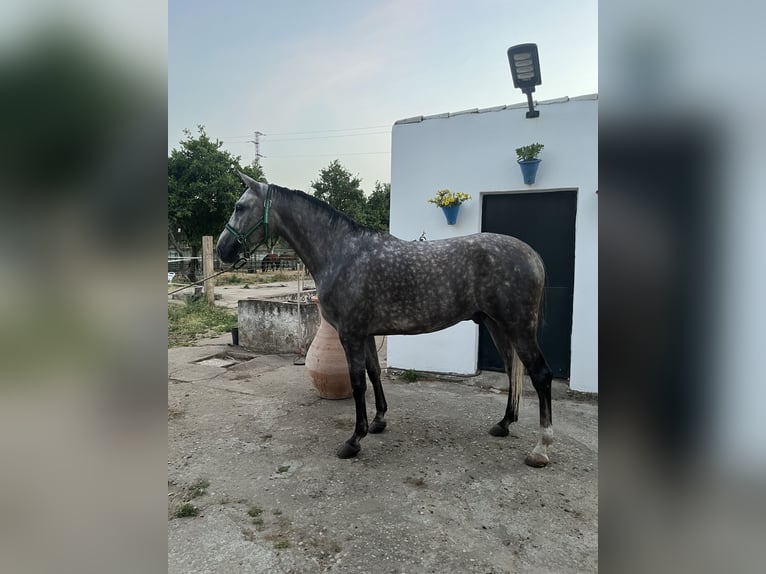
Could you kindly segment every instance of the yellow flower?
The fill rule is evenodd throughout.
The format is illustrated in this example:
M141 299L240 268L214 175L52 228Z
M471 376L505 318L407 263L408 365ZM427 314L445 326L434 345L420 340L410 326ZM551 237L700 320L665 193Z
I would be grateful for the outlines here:
M443 189L437 191L435 196L427 201L441 207L448 207L462 204L462 203L471 199L471 195L461 192L452 193L449 189Z

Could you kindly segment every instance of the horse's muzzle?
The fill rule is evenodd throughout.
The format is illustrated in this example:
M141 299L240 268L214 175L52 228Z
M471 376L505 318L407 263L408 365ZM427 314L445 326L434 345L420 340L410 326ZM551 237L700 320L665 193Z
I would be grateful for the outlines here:
M240 244L231 237L226 238L220 237L216 246L216 251L220 260L224 263L231 264L235 262L239 257Z

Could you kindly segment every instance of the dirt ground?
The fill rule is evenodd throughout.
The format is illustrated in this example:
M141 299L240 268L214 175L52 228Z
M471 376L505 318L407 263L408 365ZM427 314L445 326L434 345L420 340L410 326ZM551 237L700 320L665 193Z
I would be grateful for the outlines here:
M561 383L556 386L553 406L555 439L548 468L534 469L523 465L524 456L537 442L538 404L532 388L526 389L519 419L508 438L495 438L486 431L502 416L507 398L497 374L451 381L431 379L408 383L390 374L383 382L389 406L387 431L365 437L359 457L340 461L333 452L353 432L354 400L329 401L317 397L303 366L294 364L294 356L245 354L226 336L191 347L169 349L168 408L168 573L312 573L319 572L426 573L597 572L598 496L597 401L570 393ZM175 513L186 503L198 508L199 515L177 518ZM372 389L368 390L368 411L372 413Z

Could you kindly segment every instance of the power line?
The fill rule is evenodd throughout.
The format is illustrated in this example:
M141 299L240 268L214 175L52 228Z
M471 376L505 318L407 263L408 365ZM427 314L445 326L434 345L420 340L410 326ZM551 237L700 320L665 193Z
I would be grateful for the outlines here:
M389 126L365 126L364 127L296 132L279 132L272 134L266 134L260 131L254 131L254 139L249 139L245 141L231 141L237 138L251 136L230 136L224 139L220 140L230 145L255 144L255 161L266 157L260 153L261 137L268 137L272 135L331 134L336 135L315 135L307 137L297 137L268 139L268 143L329 139L390 134ZM377 151L373 152L355 152L341 153L273 155L267 156L273 159L287 158L326 157L334 157L364 155L390 155L391 151ZM389 128L383 131L378 131L362 133L355 133L337 134L337 132L374 130L381 128Z
M303 138L288 138L268 139L270 143L311 140L320 139L330 139L347 137L390 134L390 126L386 125L364 127L298 132L281 132L269 134L254 130L253 135L229 136L218 140L229 145L255 145L255 159L267 158L260 152L261 137L268 137L272 135L291 135L312 134L331 133L347 131L358 131L385 128L389 128L389 130L354 134L345 134L307 137ZM267 157L277 159L282 158L347 156L360 155L379 155L386 154L390 155L391 151L378 151L376 152L360 152L317 154L271 155ZM237 138L253 138L242 141L232 141ZM168 145L169 152L172 146Z
M338 157L343 156L366 155L376 155L389 154L390 156L391 151L380 151L378 152L358 152L340 153L318 154L307 154L285 155L270 155L269 159L293 158L304 157Z
M258 153L257 158L268 158L270 159L292 157L314 157L329 156L368 155L390 154L390 151L377 151L373 152L355 152L339 153L317 154L305 154L271 155L267 156ZM254 142L228 142L229 145L248 145Z
M312 134L331 133L349 131L357 131L387 128L389 132L391 127L390 125L379 125L373 126L351 128L318 130L294 132L272 132L265 134L260 134L266 136L300 135ZM223 136L223 139L229 139L250 138L250 134L246 135Z
M390 131L380 131L378 132L372 132L357 134L328 135L326 136L315 136L291 138L282 138L272 139L268 138L268 134L258 133L266 138L268 143L279 143L305 141L344 138L348 137L371 136L375 136L379 135L390 134ZM223 139L222 142L230 144L246 144L255 143L257 142L251 139L244 141L234 141L230 139Z
M299 132L291 132L271 133L267 135L299 135L317 133L328 133L346 131L355 131L373 129L389 128L389 132L391 125L380 125L376 126L373 126L354 128L334 129L324 130L319 130Z
M299 141L321 139L326 139L350 137L369 136L373 135L390 134L390 131L379 131L377 132L372 132L356 134L331 135L323 136L316 136L293 138L286 138L268 139L270 143L282 142ZM267 133L266 137L268 137Z

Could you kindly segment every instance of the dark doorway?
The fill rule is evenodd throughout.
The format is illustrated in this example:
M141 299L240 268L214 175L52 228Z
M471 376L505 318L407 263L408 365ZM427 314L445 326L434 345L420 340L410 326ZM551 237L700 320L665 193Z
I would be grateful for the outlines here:
M543 352L556 378L568 379L570 366L574 268L575 224L577 192L572 190L549 192L493 194L484 195L482 209L482 231L511 235L527 243L540 254L546 269L546 284L543 298L541 319L538 328L538 337ZM504 365L485 326L480 325L478 369L504 371Z

